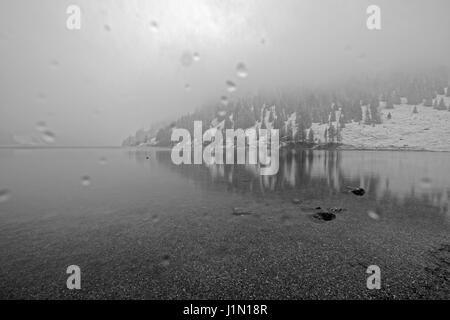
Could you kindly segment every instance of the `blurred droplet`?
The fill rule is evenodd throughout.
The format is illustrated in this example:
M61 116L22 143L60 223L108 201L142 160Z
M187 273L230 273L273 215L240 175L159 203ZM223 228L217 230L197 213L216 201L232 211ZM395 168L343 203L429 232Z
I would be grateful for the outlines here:
M198 52L195 52L193 55L193 60L197 62L200 60L200 56Z
M170 262L170 256L168 255L164 255L161 262L161 265L165 267L169 266Z
M2 189L1 191L0 189L0 203L1 203L5 202L9 200L11 196L11 194L10 190L6 189Z
M59 67L59 61L55 59L54 59L50 61L50 65L53 67Z
M181 62L182 66L187 67L191 66L193 61L193 57L192 57L191 53L187 52L184 52L181 57Z
M349 44L344 47L344 51L348 52L352 50L352 48Z
M37 98L40 100L46 100L47 97L45 93L41 92L38 92L37 94Z
M232 92L236 91L236 87L235 83L232 83L234 82L228 80L227 82L226 80L226 84L228 92Z
M89 186L91 183L90 177L88 176L83 176L82 179L82 185L85 186Z
M248 72L246 67L244 63L238 63L236 67L237 76L241 78L246 78L248 76Z
M229 102L227 97L226 96L222 96L221 99L221 104L225 106L227 106Z
M217 114L221 117L227 116L226 115L226 111L219 111Z
M152 222L155 223L159 222L159 218L158 214L154 214L153 216L152 214Z
M37 131L42 132L43 132L48 129L47 128L46 122L42 121L38 121L36 124L36 127Z
M157 22L153 20L153 21L150 22L150 27L153 32L157 32L159 28L159 26Z
M375 220L379 220L380 216L374 211L373 210L369 210L367 213L370 218Z
M265 38L261 38L260 42L263 46L266 42Z
M105 24L104 27L105 31L110 32L111 31L111 27L107 24Z
M362 60L366 58L366 54L364 53L362 53L358 55L358 59L361 59Z
M430 189L432 185L432 180L430 178L426 177L425 177L420 180L420 187L424 189Z
M106 157L101 157L99 160L99 164L104 165L108 164L107 163L107 161Z
M46 130L42 132L42 138L44 141L45 142L50 144L55 142L56 141L56 137L55 134L51 131L47 129Z
M185 84L184 88L186 92L187 91L190 91L191 90L191 86L189 84Z

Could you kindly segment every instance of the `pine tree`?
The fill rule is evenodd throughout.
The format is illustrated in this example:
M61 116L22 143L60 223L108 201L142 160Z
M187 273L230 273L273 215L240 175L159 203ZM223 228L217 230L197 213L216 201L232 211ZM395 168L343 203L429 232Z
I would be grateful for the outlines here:
M390 120L392 117L391 113L389 112L387 116L387 120L388 118Z
M414 106L412 113L415 114L417 114L418 113L417 106Z
M157 132L156 136L156 140L157 140L159 145L164 146L169 146L171 143L171 133L172 129L171 126L167 126L169 127L162 128Z
M308 134L308 140L307 138L308 143L314 143L314 133L312 128L310 128Z
M330 116L330 118L329 116L331 122L337 121L336 120L336 115L335 115L337 108L335 103L332 103L331 107Z
M369 106L366 106L365 110L364 111L364 124L370 124L371 122L371 116L369 108Z
M305 142L306 140L306 134L305 129L302 123L303 122L300 122L297 128L297 130L294 139L295 142Z
M272 123L274 120L274 116L272 110L268 111L271 112L269 114L269 118L268 119L269 123Z
M374 100L371 104L370 107L371 117L372 123L379 124L382 122L381 119L380 113L378 109L379 107L379 102L378 100Z
M446 110L447 108L444 102L444 100L441 96L441 100L440 98L438 105L435 108L435 109L440 110Z
M339 120L339 127L342 128L340 129L345 128L345 118L343 113L341 113Z
M331 123L328 129L328 141L330 142L334 142L336 135L336 131L333 125Z

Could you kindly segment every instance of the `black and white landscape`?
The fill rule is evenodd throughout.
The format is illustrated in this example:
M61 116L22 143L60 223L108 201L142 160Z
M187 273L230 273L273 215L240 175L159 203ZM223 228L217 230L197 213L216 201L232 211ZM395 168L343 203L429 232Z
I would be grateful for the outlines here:
M450 4L447 0L347 1L321 0L218 0L48 1L1 0L0 5L0 299L101 299L200 300L231 299L241 300L358 299L450 299ZM212 152L215 163L208 163L203 152L211 146L204 136L208 131L223 137L229 132L255 133L255 144L271 147L268 157L278 165L272 174L263 174L260 153L256 164L250 161L251 138L244 138L245 147L234 146L235 140L221 142ZM181 164L174 161L174 151L181 143L175 132L186 132L189 137L182 150L190 153ZM278 133L276 143L263 135L264 130ZM200 150L199 164L190 164ZM241 150L246 163L236 161ZM221 163L231 150L237 153ZM194 123L203 124L198 133Z

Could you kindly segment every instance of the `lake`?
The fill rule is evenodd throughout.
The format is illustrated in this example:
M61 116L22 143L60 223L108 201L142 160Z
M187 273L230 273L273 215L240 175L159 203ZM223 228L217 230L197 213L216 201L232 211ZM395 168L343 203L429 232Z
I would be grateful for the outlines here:
M386 151L339 151L283 150L280 155L280 168L276 176L260 176L256 167L249 165L173 165L169 150L157 148L136 150L116 148L68 149L0 149L0 298L38 298L88 299L101 298L153 299L285 299L450 298L450 153ZM82 290L66 289L66 267L77 264L82 270ZM380 266L382 286L381 290L367 290L367 268L371 265ZM364 197L349 193L349 187L365 188ZM320 219L319 212L333 212L333 220Z

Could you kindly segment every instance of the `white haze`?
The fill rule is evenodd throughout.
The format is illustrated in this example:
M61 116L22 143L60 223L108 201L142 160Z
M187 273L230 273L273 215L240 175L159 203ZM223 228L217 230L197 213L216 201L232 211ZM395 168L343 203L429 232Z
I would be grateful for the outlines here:
M151 123L178 117L200 106L206 101L217 101L226 93L226 81L230 80L238 85L233 95L252 93L262 88L275 89L287 86L312 86L339 81L353 75L372 74L399 69L450 64L450 2L446 0L376 0L372 1L356 0L282 0L208 0L188 1L184 0L134 1L93 0L49 1L1 0L0 5L0 143L8 143L8 136L34 134L37 121L44 121L55 134L57 145L118 145L125 136L141 127L147 128ZM66 30L66 7L71 4L79 5L82 10L82 25L79 31ZM369 31L366 27L366 7L372 4L381 6L382 31ZM188 52L198 52L200 60L183 67L181 56ZM236 66L241 61L248 68L248 78L242 79L236 76ZM157 30L152 30L151 21L157 22Z

